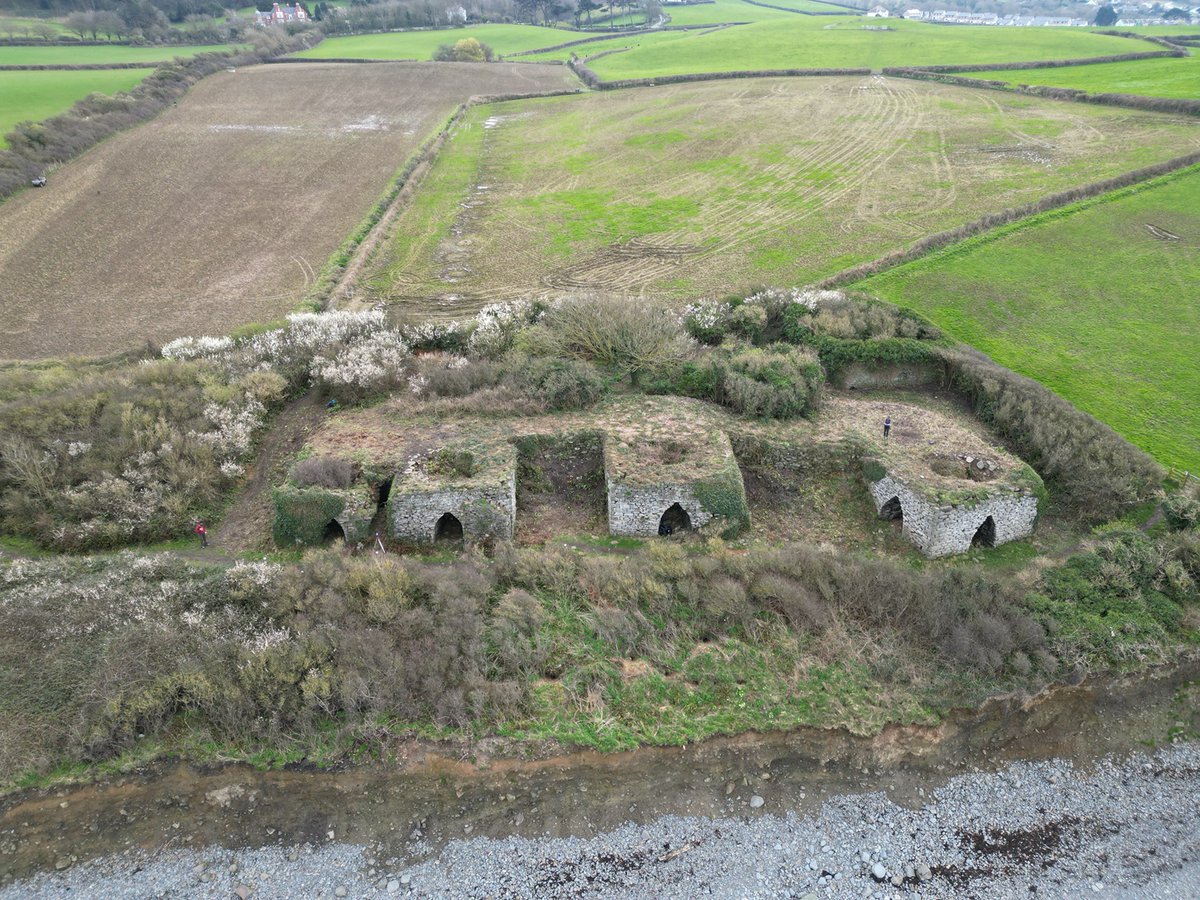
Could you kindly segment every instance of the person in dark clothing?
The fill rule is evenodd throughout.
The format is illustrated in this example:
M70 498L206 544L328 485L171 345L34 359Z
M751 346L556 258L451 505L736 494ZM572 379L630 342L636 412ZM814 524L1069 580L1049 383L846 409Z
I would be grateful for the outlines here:
M886 416L883 425L883 435L885 440L889 439L890 431L892 426L892 422L890 416Z
M205 525L202 520L198 520L194 530L200 539L200 544L201 548L207 548L207 530Z

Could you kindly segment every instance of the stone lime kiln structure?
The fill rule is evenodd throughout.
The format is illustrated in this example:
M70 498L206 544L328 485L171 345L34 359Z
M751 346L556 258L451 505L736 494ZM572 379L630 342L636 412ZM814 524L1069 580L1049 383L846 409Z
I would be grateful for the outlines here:
M512 540L516 518L516 451L510 443L499 443L487 446L447 447L412 460L405 471L395 476L387 502L388 531L392 537L416 544L465 541Z
M604 462L609 532L616 536L665 536L699 528L719 519L725 531L739 531L749 526L750 516L742 477L729 438L723 431L690 432L672 428L670 438L657 437L627 428L604 435Z
M900 521L903 535L929 557L934 558L967 552L973 547L991 547L1027 537L1032 533L1037 519L1041 479L1020 462L1007 478L971 483L970 471L995 478L1000 469L995 461L963 457L963 479L970 487L951 487L891 472L878 462L870 462L864 467L876 510L882 518ZM944 464L938 467L944 471L952 466Z

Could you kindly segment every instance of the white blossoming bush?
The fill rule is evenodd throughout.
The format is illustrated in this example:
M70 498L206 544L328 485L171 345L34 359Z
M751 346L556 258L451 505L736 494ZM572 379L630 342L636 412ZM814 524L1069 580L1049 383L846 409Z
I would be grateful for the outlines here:
M466 346L472 354L490 359L498 359L513 348L516 336L520 330L539 321L545 313L546 305L526 300L520 300L507 303L495 304L484 307L477 315Z
M195 359L203 359L212 360L224 356L234 345L234 340L230 337L199 336L201 337L183 337L170 342L162 347L161 353L164 358L183 361Z
M326 350L313 358L310 371L313 382L344 402L358 402L369 395L393 389L404 383L406 370L410 361L410 348L397 331L378 331L352 340L337 352L325 355Z
M728 329L728 321L732 307L729 302L710 299L704 299L684 307L680 316L680 323L691 336L702 343L715 345L720 343Z
M412 349L425 351L434 350L459 351L464 347L470 330L470 324L465 325L457 321L444 323L427 322L415 324L408 324L400 326L400 333Z

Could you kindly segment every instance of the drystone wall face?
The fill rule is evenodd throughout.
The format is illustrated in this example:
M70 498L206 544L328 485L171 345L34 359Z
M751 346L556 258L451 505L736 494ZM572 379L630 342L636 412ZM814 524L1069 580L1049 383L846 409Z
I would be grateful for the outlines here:
M615 536L658 536L661 518L669 508L678 503L688 515L692 528L699 528L714 518L700 503L696 498L693 486L688 484L663 484L648 486L632 486L616 482L606 478L607 488L609 532Z
M968 505L940 505L912 491L905 482L889 474L869 486L878 512L893 498L899 499L903 515L902 533L926 555L933 558L965 552L971 548L972 541L979 528L990 515L995 523L994 546L1026 537L1032 533L1037 515L1037 497L1006 485L999 485L990 497Z
M510 471L504 483L473 489L429 489L394 487L388 501L388 517L390 533L395 538L415 543L430 543L434 541L437 523L446 512L456 517L463 526L464 539L468 542L490 536L504 540L511 540L514 534L516 510L515 471ZM479 523L482 518L481 509L482 504L491 505L501 518L497 528L489 535L479 534Z
M924 386L941 382L944 374L939 365L914 363L874 366L856 362L850 364L835 380L837 386L844 389L857 390L904 388Z

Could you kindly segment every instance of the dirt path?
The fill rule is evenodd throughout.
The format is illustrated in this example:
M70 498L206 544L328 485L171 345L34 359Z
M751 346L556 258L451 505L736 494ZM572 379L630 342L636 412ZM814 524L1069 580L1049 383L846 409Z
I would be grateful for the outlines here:
M326 416L325 404L315 392L310 392L288 404L277 416L265 435L248 480L222 520L209 537L209 550L196 552L196 557L208 558L264 549L269 539L272 513L269 492L270 488L303 445L308 435Z

